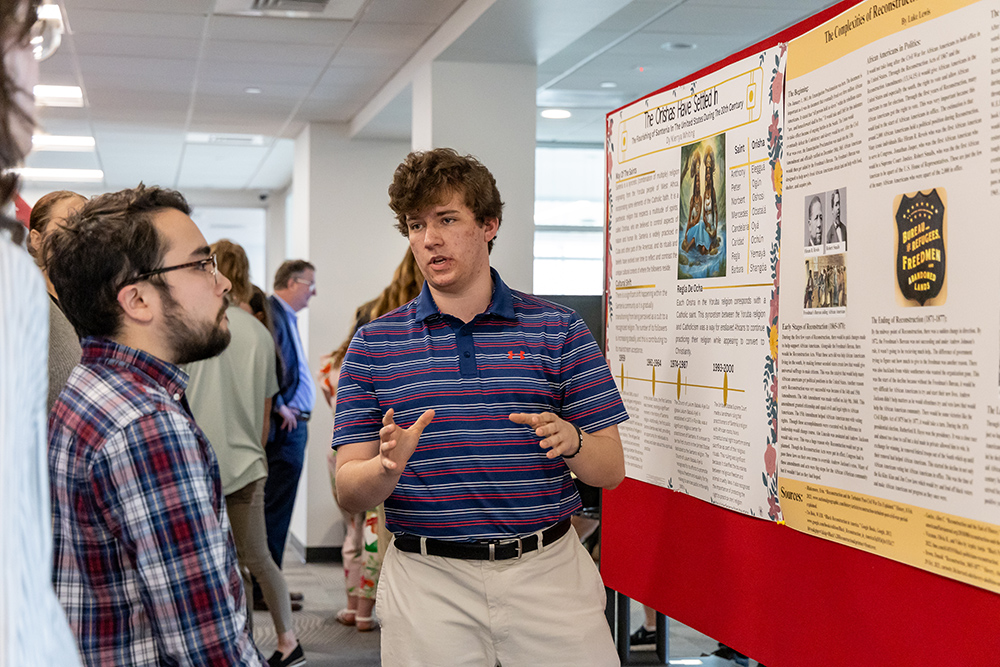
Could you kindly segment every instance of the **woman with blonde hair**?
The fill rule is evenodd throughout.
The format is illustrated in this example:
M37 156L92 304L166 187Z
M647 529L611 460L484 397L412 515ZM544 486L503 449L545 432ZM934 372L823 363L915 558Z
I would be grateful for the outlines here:
M336 614L336 620L344 625L355 626L360 632L371 631L377 627L373 612L378 579L383 555L388 542L382 506L355 514L343 513L347 530L343 547L343 558L348 601L347 606ZM424 280L409 247L402 261L395 270L392 281L379 296L359 307L355 314L355 323L351 333L335 351L323 358L323 365L318 376L319 384L328 403L333 407L333 397L336 392L336 377L353 336L365 324L409 302L420 293ZM335 451L328 452L328 465L335 498Z

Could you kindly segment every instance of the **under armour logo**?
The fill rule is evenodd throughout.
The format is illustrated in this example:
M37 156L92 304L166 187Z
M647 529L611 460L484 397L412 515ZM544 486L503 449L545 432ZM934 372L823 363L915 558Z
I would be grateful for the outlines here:
M515 355L514 351L509 351L508 354L508 359L512 359L516 356ZM525 355L524 351L521 351L518 356L522 360L524 359Z

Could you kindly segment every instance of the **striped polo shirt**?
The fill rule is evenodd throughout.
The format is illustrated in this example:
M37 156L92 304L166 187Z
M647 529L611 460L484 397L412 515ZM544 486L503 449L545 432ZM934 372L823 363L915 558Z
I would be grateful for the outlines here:
M425 430L392 495L385 502L386 523L389 531L449 540L485 540L530 534L556 523L580 509L581 502L565 462L559 457L547 459L532 428L509 421L509 413L550 411L591 433L628 419L604 356L581 318L574 311L508 288L492 268L494 291L489 309L467 323L439 311L426 283L418 298L361 328L353 338L343 364L338 388L333 446L377 440L383 414L393 407L397 425L409 428L426 409L435 409L435 417Z

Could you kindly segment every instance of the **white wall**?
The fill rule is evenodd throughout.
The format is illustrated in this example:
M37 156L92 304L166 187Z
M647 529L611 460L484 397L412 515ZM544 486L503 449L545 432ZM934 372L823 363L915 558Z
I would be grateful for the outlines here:
M295 248L289 255L306 258L316 266L317 294L300 316L304 344L313 373L319 368L320 357L338 347L353 326L355 308L377 295L390 281L394 270L406 251L407 242L395 229L386 191L396 167L410 150L407 142L349 140L347 124L311 124L297 139L292 201ZM332 441L332 414L319 394L310 427L305 464L290 533L306 548L340 546L344 535L339 511L333 501L325 460Z
M435 62L425 66L413 79L413 149L420 150L437 147L450 147L461 153L475 156L493 173L504 204L503 218L491 259L491 265L497 269L510 287L531 292L533 267L536 106L536 69L533 65L445 62Z

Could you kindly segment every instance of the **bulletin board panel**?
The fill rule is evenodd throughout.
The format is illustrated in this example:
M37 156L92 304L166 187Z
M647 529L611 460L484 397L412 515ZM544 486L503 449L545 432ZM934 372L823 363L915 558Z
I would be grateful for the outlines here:
M601 566L605 585L725 643L770 667L864 665L996 665L1000 649L1000 635L991 629L1000 615L1000 595L875 555L806 534L772 522L740 514L678 492L627 478L617 489L603 494ZM726 64L798 36L855 5L857 0L846 0L781 33L664 89L680 86Z
M786 527L726 510L683 494L627 478L615 491L603 493L601 570L606 585L746 654L770 667L908 666L932 665L995 666L1000 654L1000 634L993 629L1000 614L1000 595L874 555L802 533Z

